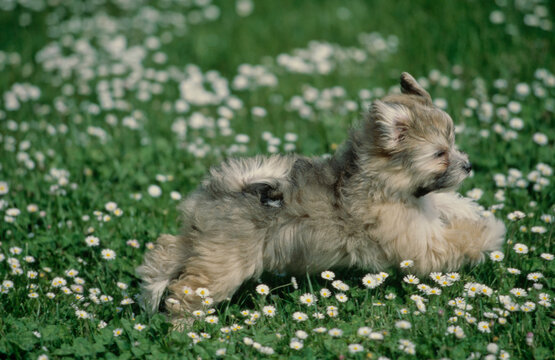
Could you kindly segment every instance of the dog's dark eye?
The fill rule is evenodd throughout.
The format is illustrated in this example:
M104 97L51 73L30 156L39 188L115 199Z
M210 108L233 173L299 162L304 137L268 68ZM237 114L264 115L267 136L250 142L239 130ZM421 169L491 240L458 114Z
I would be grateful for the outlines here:
M445 156L446 152L447 151L441 150L443 151L439 151L435 153L435 157L437 158L441 158L441 157Z

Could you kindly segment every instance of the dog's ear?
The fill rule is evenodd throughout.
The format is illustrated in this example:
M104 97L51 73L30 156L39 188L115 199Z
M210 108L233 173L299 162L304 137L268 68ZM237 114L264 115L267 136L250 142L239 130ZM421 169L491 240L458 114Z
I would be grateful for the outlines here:
M370 125L372 130L374 141L385 150L391 151L398 147L399 143L404 139L408 130L411 120L410 110L401 104L390 103L377 100L373 102L370 111Z
M407 72L402 72L400 79L401 91L403 94L414 95L421 97L427 105L432 105L432 101L431 97L427 91Z

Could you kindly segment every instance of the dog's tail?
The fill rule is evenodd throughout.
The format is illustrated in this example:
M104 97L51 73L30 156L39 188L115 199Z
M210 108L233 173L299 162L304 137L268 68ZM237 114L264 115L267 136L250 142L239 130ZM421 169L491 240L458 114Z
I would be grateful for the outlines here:
M162 234L158 238L154 248L146 253L144 257L143 264L136 269L136 273L142 280L142 293L140 299L141 306L150 312L155 312L158 308L162 297L171 280L177 278L182 270L187 257L183 252L183 246L178 243L182 240L180 237L167 234Z

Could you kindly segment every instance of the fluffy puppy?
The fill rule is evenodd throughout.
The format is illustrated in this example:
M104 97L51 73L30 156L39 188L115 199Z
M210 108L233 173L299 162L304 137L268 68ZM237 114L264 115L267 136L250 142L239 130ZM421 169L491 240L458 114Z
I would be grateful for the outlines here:
M212 169L199 188L187 197L180 206L182 227L178 235L160 235L154 249L147 253L137 272L143 280L143 301L150 310L155 311L166 288L170 291L164 302L175 324L181 323L191 311L200 308L202 299L194 290L205 287L215 303L230 297L246 279L259 276L264 270L293 273L312 273L335 267L354 267L379 270L398 264L405 259L413 259L416 273L422 275L434 271L456 270L466 263L476 263L484 258L484 252L501 249L506 227L492 216L483 216L478 204L453 192L469 173L471 165L466 155L455 147L453 122L448 114L434 106L430 95L406 72L400 76L402 94L391 95L373 103L362 126L352 132L342 150L330 158L311 158L295 155L231 159Z

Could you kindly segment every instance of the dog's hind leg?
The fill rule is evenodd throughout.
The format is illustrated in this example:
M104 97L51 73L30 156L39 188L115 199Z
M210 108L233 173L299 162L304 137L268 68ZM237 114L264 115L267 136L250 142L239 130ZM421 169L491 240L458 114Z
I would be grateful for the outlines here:
M260 275L262 271L262 248L263 242L248 238L236 239L228 239L225 234L210 237L210 239L199 239L199 245L195 250L195 255L188 259L184 270L178 279L171 281L169 286L170 294L165 302L168 311L176 329L182 328L189 318L191 311L203 309L231 297L236 290L245 280ZM198 296L195 291L200 288L208 289L208 296Z
M157 240L154 249L145 253L143 264L135 270L142 280L142 290L141 301L143 305L148 311L155 312L158 308L162 296L166 288L169 284L171 280L178 278L184 267L188 256L188 248L185 243L183 238L167 234L161 234Z

